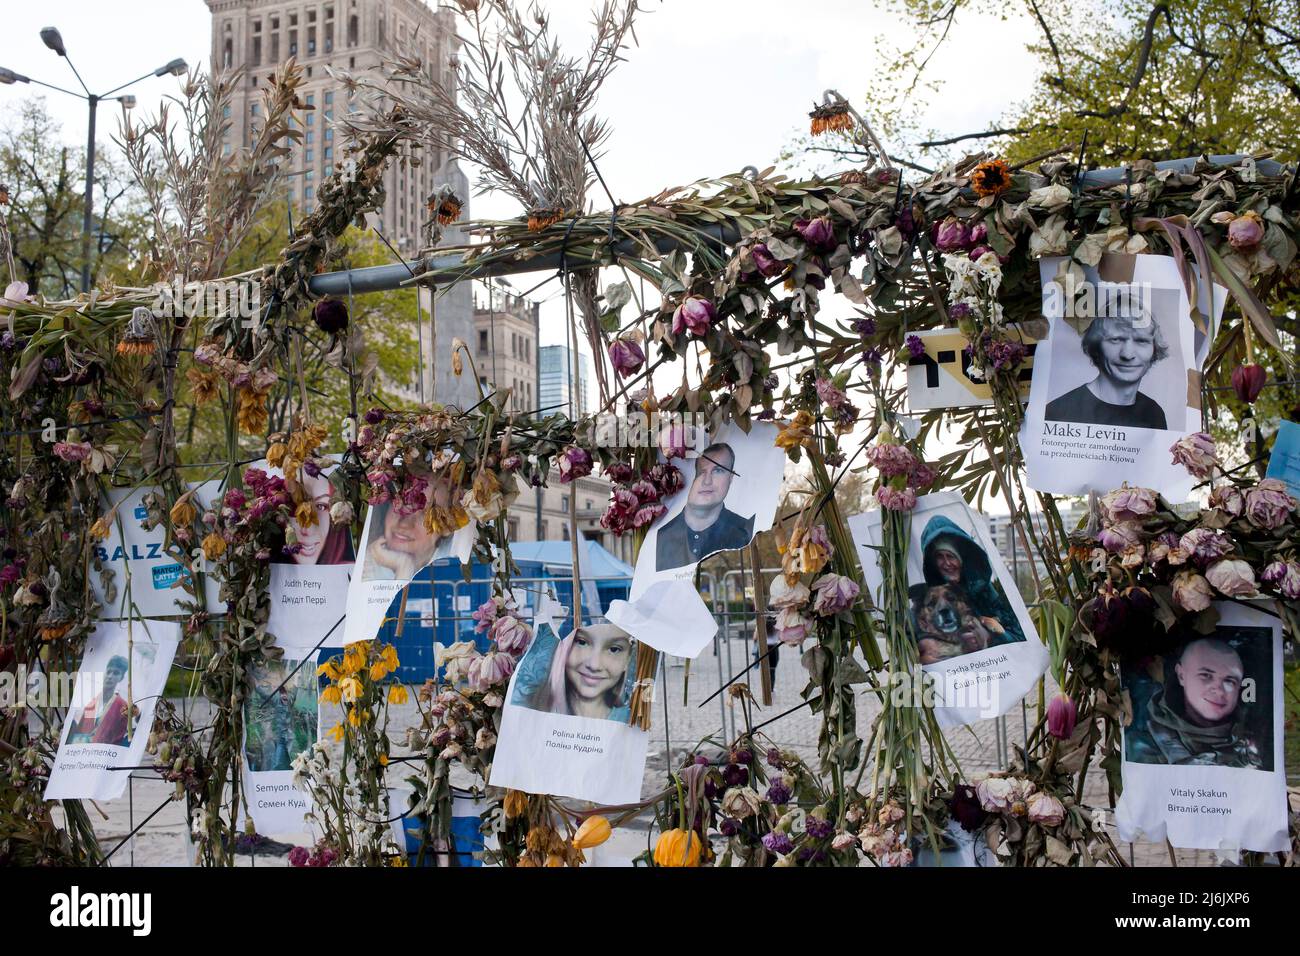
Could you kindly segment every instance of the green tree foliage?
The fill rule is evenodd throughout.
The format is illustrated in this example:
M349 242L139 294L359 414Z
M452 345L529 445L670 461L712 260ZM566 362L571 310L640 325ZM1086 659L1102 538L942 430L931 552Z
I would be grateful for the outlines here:
M301 383L297 367L283 369L281 383L273 390L270 402L270 432L289 429L293 415L304 411L303 389L310 419L329 428L330 436L325 451L344 451L344 421L353 411L349 372L356 371L358 415L373 407L403 407L414 404L402 396L404 391L415 392L419 361L417 355L417 294L413 288L355 296L350 305L349 352L340 337L324 333L313 324L310 315L300 316L294 324L304 331L292 334L298 339ZM226 398L204 405L197 404L188 384L182 389L179 431L184 440L183 457L188 461L213 461L224 453L227 415ZM286 203L270 205L229 261L231 275L251 272L272 261L289 241L290 215ZM394 255L373 235L354 228L348 230L329 258L328 269L360 268L390 263ZM260 438L244 437L243 458L253 458L265 451ZM196 324L191 347L202 340L202 322ZM429 316L425 314L425 335L427 343ZM294 221L302 214L295 209Z
M16 278L27 283L30 291L57 299L73 297L80 289L85 175L85 149L65 143L60 126L47 114L44 98L34 97L20 102L0 128L0 183L8 187L10 202L6 215L13 238ZM91 258L93 275L109 275L127 268L134 256L144 222L137 193L119 157L109 150L97 149Z
M985 92L1007 100L1003 123L994 130L962 130L957 136L918 144L931 150L960 144L979 148L989 143L1014 161L1023 161L1055 148L1080 144L1087 133L1087 160L1106 167L1144 158L1158 160L1195 155L1269 150L1286 157L1295 155L1294 132L1300 119L1300 14L1293 0L1043 0L1027 0L1022 9L1037 28L1038 40L1032 48L1041 66L1038 83L1029 91L993 89ZM942 39L968 12L1003 13L1006 5L982 0L892 0L918 26L917 44L892 66L899 79L921 76L929 58L942 55Z

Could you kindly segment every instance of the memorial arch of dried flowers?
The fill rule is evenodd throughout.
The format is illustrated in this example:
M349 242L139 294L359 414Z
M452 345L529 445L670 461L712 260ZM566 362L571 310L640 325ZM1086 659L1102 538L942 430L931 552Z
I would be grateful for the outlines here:
M1162 253L1213 274L1233 295L1205 371L1206 415L1249 413L1249 404L1215 401L1229 386L1258 395L1256 352L1288 369L1291 355L1260 297L1295 280L1296 170L1250 156L1084 174L1072 150L1018 168L983 154L917 178L891 166L845 101L831 97L813 112L813 131L856 129L876 161L834 176L795 181L770 170L721 177L599 212L584 213L600 125L583 125L589 105L561 99L534 105L548 166L495 168L498 188L514 192L529 212L515 221L478 224L483 241L457 250L459 266L418 270L412 281L429 284L559 262L575 330L611 359L599 387L604 410L693 411L720 422L777 421L780 446L807 470L809 490L774 530L784 558L768 602L803 649L807 699L822 722L816 763L770 748L761 731L704 747L640 805L597 809L486 786L506 682L530 635L507 601L512 569L504 509L522 490L554 473L564 482L599 469L616 483L605 526L637 537L677 473L655 450L603 445L590 419L510 413L507 395L489 394L472 407L369 408L361 344L339 303L310 291L345 229L382 201L382 171L433 133L458 137L465 157L483 163L490 144L470 113L493 106L491 86L469 87L459 114L413 61L390 65L402 92L350 121L349 155L274 263L234 279L259 290L259 317L156 315L152 289L108 288L71 302L43 302L11 283L0 306L5 435L0 644L5 666L73 670L98 615L90 580L107 572L92 549L114 523L141 519L105 510L109 488L148 488L146 523L166 528L168 554L221 586L216 607L194 586L176 603L213 717L202 727L164 705L154 726L149 759L185 803L200 862L229 865L241 821L242 702L254 667L282 653L266 627L270 552L304 497L298 477L339 440L337 423L316 418L302 369L305 351L330 352L329 374L346 383L349 425L329 517L357 534L367 505L413 493L430 467L447 495L425 505L425 524L444 532L474 522L477 559L494 564L497 598L477 613L494 647L450 666L445 681L419 691L423 722L406 740L415 807L430 852L450 835L452 769L465 770L486 793L503 865L571 865L614 824L652 807L661 832L646 859L656 865L903 865L953 818L983 836L1009 865L1125 865L1083 795L1088 769L1100 765L1118 788L1118 737L1125 709L1116 663L1204 616L1209 598L1235 598L1248 576L1292 627L1300 568L1294 503L1244 469L1224 470L1209 439L1190 439L1173 452L1214 489L1207 506L1190 517L1140 489L1096 500L1083 527L1066 526L1054 499L1027 489L1017 435L1022 412L1017 383L1026 349L1015 329L1040 318L1039 257L1064 254L1092 264L1106 251ZM1030 701L1034 724L1008 769L976 787L963 774L929 708L899 703L888 691L918 666L906 625L908 520L918 493L946 488L1003 499L1023 550L1039 557L1034 614L1060 694ZM267 97L268 132L247 165L221 164L210 131L193 135L191 166L148 129L126 139L158 214L154 279L217 283L227 255L270 194L302 75L292 63L275 76ZM334 750L318 747L295 765L318 804L319 858L372 866L406 858L387 841L389 740L386 727L393 649L363 641L325 669L325 697L345 707ZM14 862L97 862L102 856L81 800L53 807L40 798L58 727L0 715L0 845ZM993 407L925 412L915 439L901 426L902 378L918 330L960 326L995 395ZM865 468L884 514L883 601L872 607L834 488L846 474ZM1198 528L1228 531L1238 576L1205 579L1168 558ZM215 464L183 461L177 415L207 405L221 424L228 454ZM458 216L461 199L442 189L429 201L430 239ZM611 65L597 55L584 64L544 63L577 87ZM216 123L224 87L191 80L193 98ZM959 438L956 450L927 462L927 438L943 425ZM631 16L604 20L604 50L619 50ZM220 500L203 506L189 489L203 478L222 481ZM863 724L854 705L860 688L880 701L879 715ZM268 435L270 401L289 402L288 428ZM259 457L284 470L283 483L245 466ZM525 25L505 18L505 43L525 44ZM597 266L622 270L623 280L601 288ZM654 654L640 654L638 677L653 678ZM633 700L634 721L651 721L645 696ZM744 699L749 676L730 687Z

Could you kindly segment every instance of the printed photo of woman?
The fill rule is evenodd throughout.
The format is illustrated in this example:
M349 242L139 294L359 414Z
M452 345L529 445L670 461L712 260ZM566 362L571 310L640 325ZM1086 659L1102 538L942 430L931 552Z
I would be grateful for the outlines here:
M626 723L630 720L630 702L636 670L634 641L624 630L606 623L576 629L561 641L549 626L542 626L521 662L512 699L513 704L540 711Z
M330 565L351 563L355 557L348 525L332 525L330 517L331 486L328 478L322 474L311 476L303 472L301 482L304 493L312 503L315 520L313 524L302 524L295 516L292 521L297 544L279 549L275 559L277 563L291 563L299 565Z
M451 553L452 535L440 535L426 527L424 509L407 511L399 499L376 505L369 526L369 538L365 548L365 559L361 574L361 580L409 580L432 561ZM449 503L449 491L444 483L435 481L432 474L425 479L425 494L429 504L445 506Z
M937 514L926 523L921 538L923 583L914 584L908 591L912 600L912 622L921 664L926 664L999 645L1025 641L1025 634L1015 612L995 577L988 555L976 540L949 517Z

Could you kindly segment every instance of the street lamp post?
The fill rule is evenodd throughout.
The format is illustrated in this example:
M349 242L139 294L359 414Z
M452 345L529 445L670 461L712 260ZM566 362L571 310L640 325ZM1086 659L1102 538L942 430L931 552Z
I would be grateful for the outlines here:
M178 58L152 71L102 94L92 94L70 59L60 33L56 27L46 27L39 32L44 45L67 61L84 92L78 92L36 80L0 67L0 84L32 83L80 98L87 102L89 112L83 215L81 292L89 292L91 283L91 233L93 214L95 143L97 107L102 100L113 99L120 101L127 110L135 106L135 96L128 95L113 97L114 94L151 76L180 75L186 72L188 65L183 59Z

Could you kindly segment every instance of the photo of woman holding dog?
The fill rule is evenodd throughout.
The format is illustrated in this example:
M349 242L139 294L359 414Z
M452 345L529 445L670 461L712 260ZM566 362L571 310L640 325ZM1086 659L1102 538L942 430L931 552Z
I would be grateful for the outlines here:
M948 516L935 514L924 526L921 537L921 560L924 582L911 586L912 620L921 664L927 664L1000 645L1026 641L1024 631L1000 583L996 579L987 552L975 539Z

